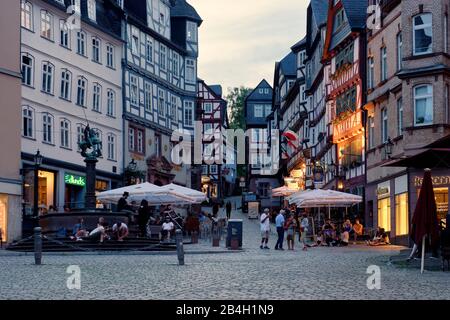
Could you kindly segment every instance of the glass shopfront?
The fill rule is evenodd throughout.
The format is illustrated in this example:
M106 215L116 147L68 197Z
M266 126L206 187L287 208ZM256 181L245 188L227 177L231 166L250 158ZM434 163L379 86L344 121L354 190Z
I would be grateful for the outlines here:
M4 242L7 242L7 224L8 204L8 196L3 194L0 194L0 240Z
M391 214L390 201L390 197L378 200L378 225L380 228L384 228L386 232L390 231L391 229Z
M391 212L390 189L390 183L389 181L382 184L378 185L377 191L378 201L378 225L380 228L384 228L386 232L391 231Z
M43 170L38 170L38 200L39 214L46 214L51 206L55 206L56 188L56 173L54 172ZM24 191L24 207L26 215L32 215L32 211L34 198L34 170L26 170L24 178Z
M404 194L399 194L395 196L395 204L396 226L396 236L401 236L408 235L409 233L409 221L408 198L408 193L402 193Z
M78 209L84 207L84 198L85 194L86 178L82 176L77 175L68 173L65 173L64 177L65 185L65 199L64 204L71 209Z

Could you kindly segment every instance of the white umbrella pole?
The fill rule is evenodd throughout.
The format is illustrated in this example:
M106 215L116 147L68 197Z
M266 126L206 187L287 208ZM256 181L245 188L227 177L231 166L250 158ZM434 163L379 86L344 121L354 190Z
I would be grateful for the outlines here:
M425 243L426 235L424 235L422 241L422 248L421 265L421 274L425 273L424 272L424 268L425 254Z
M331 219L331 209L329 205L328 208L328 219Z

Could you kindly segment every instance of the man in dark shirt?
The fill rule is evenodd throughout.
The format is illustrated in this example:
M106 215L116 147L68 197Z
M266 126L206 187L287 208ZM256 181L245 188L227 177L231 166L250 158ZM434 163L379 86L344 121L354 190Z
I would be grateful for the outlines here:
M123 196L119 199L117 206L117 211L120 212L124 210L129 210L129 206L126 199L128 198L129 194L128 192L124 192Z

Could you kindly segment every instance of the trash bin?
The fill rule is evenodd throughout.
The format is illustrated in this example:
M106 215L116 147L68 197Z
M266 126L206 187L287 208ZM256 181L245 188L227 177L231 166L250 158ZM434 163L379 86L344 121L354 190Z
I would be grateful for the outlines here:
M227 248L231 248L232 246L232 241L237 241L239 246L237 247L242 248L243 231L243 220L239 219L230 219L228 222L227 235L226 244Z

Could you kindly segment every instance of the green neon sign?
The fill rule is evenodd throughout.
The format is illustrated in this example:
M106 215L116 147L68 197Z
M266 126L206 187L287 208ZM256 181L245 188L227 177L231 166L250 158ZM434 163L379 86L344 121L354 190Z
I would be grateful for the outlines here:
M86 185L86 179L85 177L68 174L65 174L64 179L66 184L78 186L83 187L87 186Z

